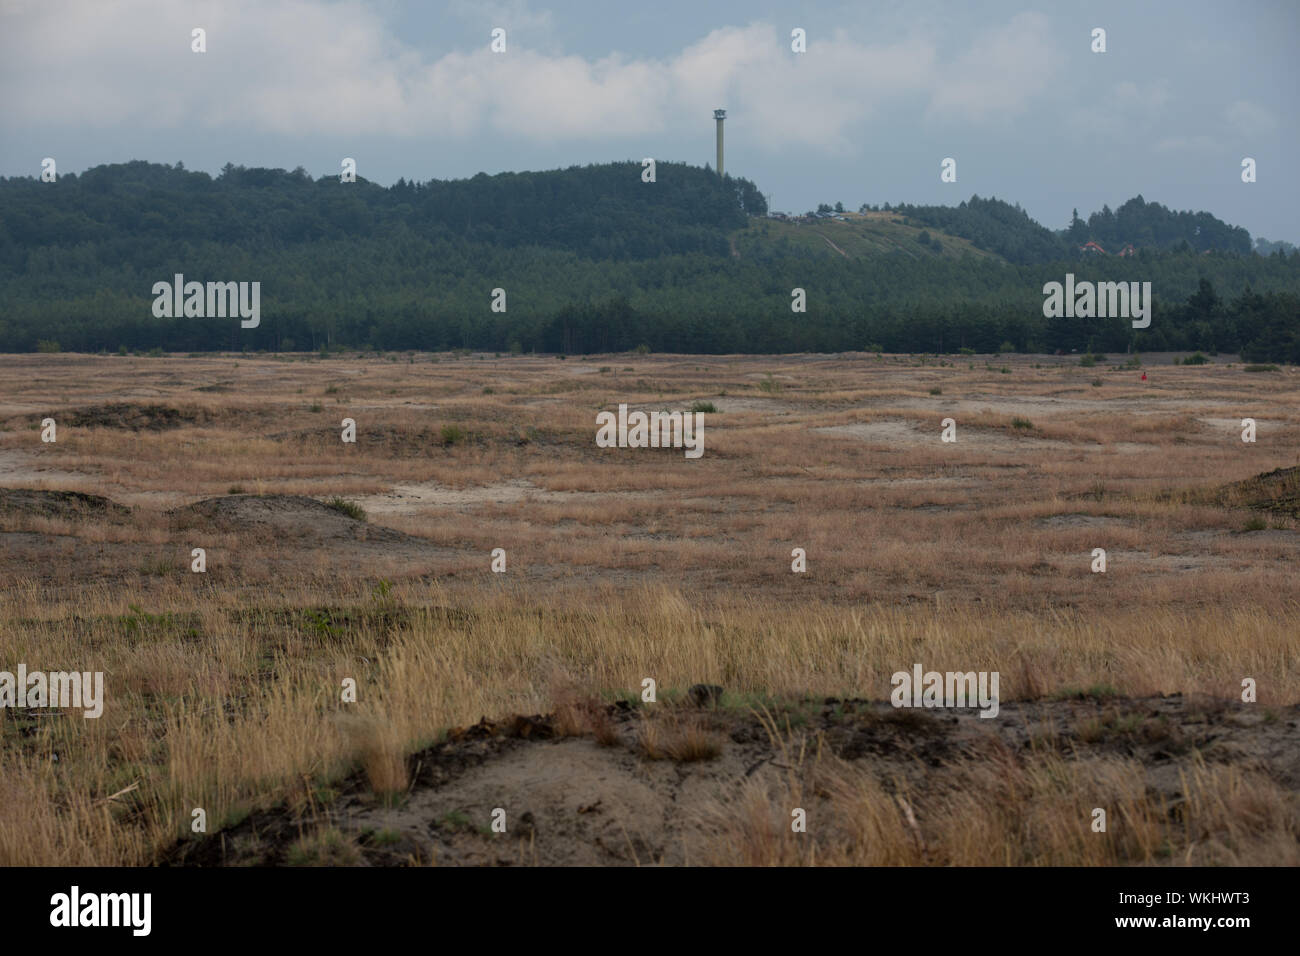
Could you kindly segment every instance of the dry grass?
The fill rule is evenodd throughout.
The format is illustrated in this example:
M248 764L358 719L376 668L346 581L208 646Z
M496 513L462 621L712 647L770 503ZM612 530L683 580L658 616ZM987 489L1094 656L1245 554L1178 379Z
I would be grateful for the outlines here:
M269 803L304 800L351 768L364 768L374 793L392 796L409 786L404 757L448 728L491 715L556 711L560 732L619 743L596 700L655 678L662 690L713 680L738 693L887 697L890 674L921 660L928 669L999 670L1004 701L1105 684L1128 696L1181 692L1225 700L1255 677L1262 707L1300 702L1294 516L1268 514L1266 531L1241 532L1251 513L1213 488L1298 461L1300 376L1246 376L1239 367L1149 367L1149 387L1132 374L1000 358L1013 375L871 358L598 357L589 363L536 358L294 361L229 356L187 360L0 356L0 485L86 490L136 508L125 523L0 512L0 668L104 670L108 702L101 720L0 710L0 864L143 864L188 830L193 808L205 808L211 830ZM1107 862L1153 859L1192 840L1125 786L1123 760L1086 764L1048 756L1000 775L973 762L949 793L906 794L840 766L815 791L802 777L780 796L753 792L737 805L746 859L763 862ZM361 551L278 535L175 529L164 512L240 485L248 492L343 497L364 507L371 526L406 531L412 544ZM1249 835L1295 827L1273 788L1245 770L1213 767L1187 781L1195 859L1232 861ZM594 448L595 412L621 402L682 409L707 399L705 458ZM1133 835L1122 850L1098 848L1073 802L1078 778L1105 780ZM706 758L716 743L703 723L653 726L651 750L673 761ZM186 413L177 427L134 430L95 410L120 402L172 406ZM31 422L77 413L92 425L60 424L58 444L42 446ZM789 801L809 801L810 840L789 841ZM1257 418L1260 442L1245 446L1223 420ZM187 570L197 534L209 553L206 577ZM958 444L938 442L940 418L958 419ZM357 446L337 440L342 417L358 420ZM508 574L488 571L493 547L508 550ZM1089 572L1092 548L1108 549L1107 574ZM808 573L791 574L791 548L807 549ZM341 681L357 680L357 704L340 702ZM444 443L448 424L467 437Z
M949 764L940 786L917 790L901 778L879 779L867 764L846 762L828 753L816 739L782 737L773 729L787 773L775 783L748 782L737 800L711 805L697 814L695 831L689 841L691 862L707 865L990 866L1241 865L1296 865L1300 860L1300 801L1264 774L1196 761L1182 779L1183 799L1172 804L1145 788L1143 769L1136 761L1114 757L1067 759L1053 753L1034 753L1026 758L998 749ZM1096 808L1106 811L1104 834L1093 829ZM804 810L806 832L795 831L794 811Z

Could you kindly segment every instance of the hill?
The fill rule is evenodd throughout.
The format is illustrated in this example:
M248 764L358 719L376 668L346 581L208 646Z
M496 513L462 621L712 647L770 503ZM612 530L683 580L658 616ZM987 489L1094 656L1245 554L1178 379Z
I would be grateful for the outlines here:
M909 222L900 213L870 211L861 213L845 212L839 218L751 219L744 228L733 233L732 254L764 260L792 255L839 256L848 259L866 259L894 253L919 262L934 258L958 258L969 254L981 259L1001 259L994 253L980 248L969 240Z
M1236 232L1207 214L1167 216L1157 204L1127 202L1114 220L1137 235L1148 220L1158 243L1198 227L1205 243L1224 241L1234 248L1141 247L1133 257L1084 256L1067 240L1001 200L974 198L955 207L902 207L793 221L771 218L755 184L683 164L659 163L654 182L644 182L639 162L383 186L291 171L228 166L216 177L172 166L133 162L62 176L53 184L22 177L0 180L0 350L313 350L336 347L566 352L621 351L644 345L658 352L845 351L877 346L893 351L1248 350L1262 361L1300 360L1300 254L1260 256L1236 249ZM1071 272L1081 281L1151 281L1155 304L1152 328L1135 333L1124 318L1045 320L1042 286ZM261 316L252 328L223 316L154 314L155 287L178 274L190 283L258 283ZM792 312L792 289L806 290L806 312Z

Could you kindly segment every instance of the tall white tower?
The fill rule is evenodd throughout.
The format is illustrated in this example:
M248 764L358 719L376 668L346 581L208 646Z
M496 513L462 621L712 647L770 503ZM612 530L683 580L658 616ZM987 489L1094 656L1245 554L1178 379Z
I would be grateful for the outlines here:
M723 124L726 117L726 109L714 109L714 115L716 122L717 156L717 170L720 177L723 177Z

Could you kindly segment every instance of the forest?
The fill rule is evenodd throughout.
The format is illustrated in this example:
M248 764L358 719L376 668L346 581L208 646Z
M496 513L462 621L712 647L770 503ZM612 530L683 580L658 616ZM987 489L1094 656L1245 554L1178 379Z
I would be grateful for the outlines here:
M1240 353L1250 361L1300 362L1300 252L1282 243L1259 255L1247 232L1203 212L1173 212L1140 196L1053 232L1003 200L973 198L954 207L886 206L937 234L959 237L993 255L884 254L853 259L773 241L740 258L730 238L768 208L756 185L686 164L658 163L654 182L643 182L641 163L627 162L419 183L402 179L391 187L291 171L227 165L218 176L137 160L60 176L52 184L28 177L0 179L0 351L141 351L395 349L468 349L576 354L636 349L688 353L884 350L898 352L1110 352L1175 350ZM1151 281L1155 303L1150 329L1134 330L1125 319L1045 319L1043 285L1070 272L1081 281ZM260 282L262 322L250 329L231 319L153 316L151 287L179 273L194 281ZM1131 244L1133 255L1085 254L1079 248L1091 240L1111 252ZM792 289L805 290L806 312L791 312Z

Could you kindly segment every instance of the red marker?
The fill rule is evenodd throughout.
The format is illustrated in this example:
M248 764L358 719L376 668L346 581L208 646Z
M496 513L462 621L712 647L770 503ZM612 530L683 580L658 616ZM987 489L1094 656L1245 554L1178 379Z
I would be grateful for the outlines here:
M1145 372L1143 372L1141 378L1142 382L1147 380L1147 376Z

